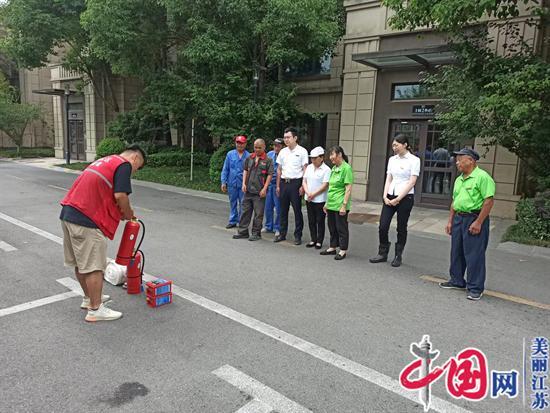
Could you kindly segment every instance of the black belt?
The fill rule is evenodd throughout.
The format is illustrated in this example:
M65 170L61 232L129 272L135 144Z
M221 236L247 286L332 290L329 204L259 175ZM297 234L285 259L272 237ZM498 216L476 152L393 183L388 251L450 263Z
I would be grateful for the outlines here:
M295 178L291 179L285 178L281 178L282 183L283 182L288 183L295 181L300 181L303 179L301 178Z
M478 214L482 211L480 210L475 210L477 211L463 212L457 212L458 215L463 216L480 215Z

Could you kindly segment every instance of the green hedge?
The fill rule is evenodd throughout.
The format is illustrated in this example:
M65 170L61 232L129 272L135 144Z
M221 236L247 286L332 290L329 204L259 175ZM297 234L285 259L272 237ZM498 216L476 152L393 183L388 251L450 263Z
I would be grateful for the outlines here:
M212 155L210 159L210 167L209 172L210 178L212 182L220 183L221 173L226 156L227 152L228 152L235 147L234 142L228 141L220 145L220 146Z
M185 167L190 166L191 160L191 153L188 151L179 149L181 150L167 150L153 154L148 157L148 167L168 167L170 166ZM210 155L203 152L195 152L193 156L194 166L201 167L207 167L210 162Z
M520 231L534 239L546 241L550 241L550 189L545 192L539 194L534 198L530 198L524 199L519 202L517 207L518 225Z
M119 139L115 138L104 138L99 144L96 149L96 159L115 154L119 154L124 151L126 147L126 143Z
M55 156L55 152L53 148L38 147L36 148L21 148L19 156L22 158L32 158L53 157ZM0 148L0 157L13 158L18 157L17 152L17 148Z

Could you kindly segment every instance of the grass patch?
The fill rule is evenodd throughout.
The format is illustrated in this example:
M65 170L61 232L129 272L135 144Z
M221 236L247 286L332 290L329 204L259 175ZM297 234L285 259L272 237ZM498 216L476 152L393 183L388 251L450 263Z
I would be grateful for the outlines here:
M133 178L140 180L187 188L204 191L219 193L221 192L219 184L211 181L209 177L209 167L200 167L194 168L193 181L190 180L190 170L187 168L183 169L179 167L162 167L152 168L146 167L134 174Z
M77 170L81 171L85 169L90 163L86 162L75 162L68 165L66 164L59 164L55 166L66 168L66 169Z
M171 166L151 168L147 166L133 175L133 179L187 188L192 189L217 193L221 193L220 185L211 181L209 175L209 167L198 167L194 168L193 181L190 180L190 172L189 168L184 168ZM73 163L69 165L61 164L57 166L75 170L84 170L90 163Z
M22 158L32 158L53 157L55 156L55 152L53 148L22 148L19 157ZM0 157L9 158L16 158L18 157L16 148L0 148Z
M514 224L508 228L502 238L502 242L506 242L509 241L527 245L530 245L544 247L550 247L550 241L544 240L534 239L528 234L524 232L519 224Z

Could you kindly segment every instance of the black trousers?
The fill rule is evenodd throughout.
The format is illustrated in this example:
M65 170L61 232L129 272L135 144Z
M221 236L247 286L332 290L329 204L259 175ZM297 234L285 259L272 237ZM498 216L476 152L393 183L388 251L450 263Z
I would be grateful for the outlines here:
M295 218L295 229L294 234L295 238L302 238L303 228L303 216L301 208L301 198L299 191L302 184L302 178L297 179L293 179L288 182L282 179L280 183L280 235L285 238L288 230L288 218L290 206L291 204L293 209Z
M330 234L330 248L336 248L338 247L342 250L348 250L349 239L348 218L349 212L348 210L344 216L340 215L338 211L327 210L327 214L328 226Z
M261 236L261 232L265 207L265 202L266 198L262 198L257 194L252 194L247 192L244 196L241 205L242 209L238 232L242 234L248 234L249 225L252 218L252 214L254 211L254 218L252 226L252 234Z
M316 203L312 202L306 202L308 218L309 229L310 231L311 241L319 244L323 243L325 235L325 214L323 209L325 202Z
M414 194L409 194L402 199L397 206L389 206L384 204L381 214L379 228L379 241L381 245L385 245L389 244L389 237L388 235L391 221L395 213L397 213L397 244L404 247L407 239L407 227L410 214L414 204ZM391 200L398 197L395 195L386 195Z

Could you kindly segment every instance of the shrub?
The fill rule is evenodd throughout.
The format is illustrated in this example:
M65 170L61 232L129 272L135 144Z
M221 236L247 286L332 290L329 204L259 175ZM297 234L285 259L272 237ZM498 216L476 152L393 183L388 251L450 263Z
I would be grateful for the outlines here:
M169 166L184 167L189 167L191 162L191 152L179 149L179 150L164 151L153 154L148 157L148 166L153 167L165 167ZM210 160L210 155L203 152L195 152L193 158L195 167L208 167Z
M517 207L518 223L519 228L524 234L528 235L534 239L543 240L550 240L550 189L545 192L539 194L534 198L530 198L524 199L519 202Z
M221 173L227 152L234 148L234 143L230 141L226 141L213 153L210 159L210 169L209 171L210 179L214 182L220 183Z
M106 137L100 142L96 149L96 159L98 159L109 155L118 154L124 151L126 146L125 142L124 142L119 139L115 138L108 138Z

